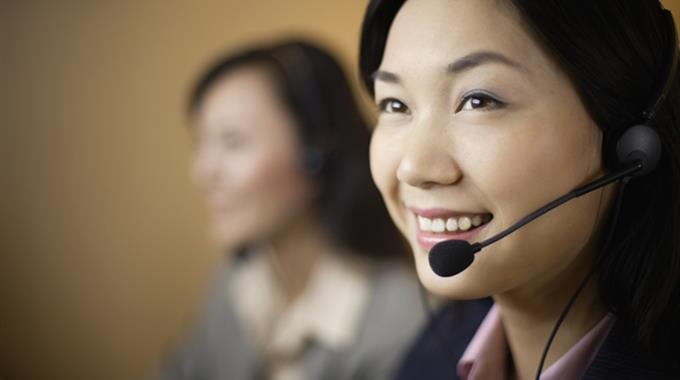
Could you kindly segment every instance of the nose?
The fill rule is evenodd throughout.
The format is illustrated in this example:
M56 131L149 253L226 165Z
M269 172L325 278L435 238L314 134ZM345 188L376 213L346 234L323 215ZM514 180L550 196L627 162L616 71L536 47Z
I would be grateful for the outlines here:
M446 126L439 127L426 121L414 126L406 142L404 152L397 169L397 177L399 181L415 187L428 188L435 186L453 185L462 179L462 172L454 156L450 139L445 130Z

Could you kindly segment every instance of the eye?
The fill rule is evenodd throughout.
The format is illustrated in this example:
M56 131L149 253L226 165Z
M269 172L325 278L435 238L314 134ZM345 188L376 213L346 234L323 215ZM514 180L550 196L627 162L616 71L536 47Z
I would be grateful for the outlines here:
M402 102L396 99L392 98L388 98L381 100L378 104L379 111L382 113L393 114L401 113L404 114L410 114L409 108Z
M506 104L494 97L485 93L477 92L464 96L460 104L457 108L455 112L457 113L461 111L469 111L478 110L485 111L503 108Z

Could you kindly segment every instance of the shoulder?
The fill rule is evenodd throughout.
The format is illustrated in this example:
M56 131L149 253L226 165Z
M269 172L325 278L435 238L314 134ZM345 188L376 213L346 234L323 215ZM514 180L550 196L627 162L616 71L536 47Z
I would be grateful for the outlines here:
M447 304L434 315L409 351L398 372L397 379L402 380L420 379L425 378L434 380L441 379L456 379L456 365L493 303L489 298L471 301L457 301ZM642 348L635 344L631 334L631 330L616 322L583 377L584 380L603 380L608 379L631 380L663 380L680 379L680 373L667 371L654 364Z
M225 263L219 267L212 280L199 314L181 343L174 350L171 355L164 359L159 378L165 380L184 380L202 378L221 378L230 373L234 379L248 378L257 365L257 359L242 333L229 299L230 277L233 268Z
M420 298L420 290L418 280L415 274L415 270L399 263L387 260L375 264L369 273L370 279L369 297L364 316L364 332L376 334L391 340L396 331L401 331L405 334L415 335L415 330L425 323L425 315Z
M385 260L377 262L373 265L369 273L371 286L371 302L374 303L378 302L383 303L387 306L399 307L403 308L403 306L398 306L398 298L402 297L413 306L413 304L420 305L420 286L414 269L400 262L391 260ZM421 308L417 308L418 314L423 314Z
M477 300L463 301L454 301L447 304L438 311L428 323L409 351L399 370L396 379L401 380L421 379L425 378L435 380L456 378L456 366L468 344L472 339L477 329L493 304L491 299L486 298Z
M419 284L414 270L398 262L387 259L371 262L366 272L367 278L367 298L357 330L356 340L350 349L335 354L332 369L326 372L333 374L322 378L385 379L391 379L409 347L421 330L426 320L425 313L420 302Z
M631 335L631 329L626 328L623 324L616 322L588 368L583 378L585 380L602 380L615 378L621 380L634 380L638 379L655 380L663 380L680 379L680 371L670 372L655 364L642 348L637 345Z

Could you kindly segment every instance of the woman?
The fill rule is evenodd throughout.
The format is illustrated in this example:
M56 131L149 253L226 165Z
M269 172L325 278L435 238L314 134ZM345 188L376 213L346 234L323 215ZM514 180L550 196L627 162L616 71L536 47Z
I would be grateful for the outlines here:
M671 16L656 0L613 1L532 0L373 0L369 5L363 25L360 64L362 75L380 111L371 146L371 171L394 222L411 244L420 280L428 290L457 301L437 315L411 351L398 378L438 379L575 379L679 379L680 323L680 243L677 236L680 218L680 92L677 73L677 42ZM486 241L555 198L618 169L617 141L629 125L648 121L660 139L660 160L652 173L632 179L627 186L618 181L565 203L479 252L469 266L458 274L438 276L427 257L433 247L451 247L447 240ZM546 343L564 311L568 311L551 345Z
M225 251L230 252L205 311L189 340L163 373L166 379L389 379L422 319L415 276L401 263L405 246L388 218L379 195L371 181L368 165L369 131L358 110L346 80L337 62L322 49L303 41L285 41L269 46L257 47L222 58L200 78L191 97L190 112L196 144L193 175L208 199L216 238Z

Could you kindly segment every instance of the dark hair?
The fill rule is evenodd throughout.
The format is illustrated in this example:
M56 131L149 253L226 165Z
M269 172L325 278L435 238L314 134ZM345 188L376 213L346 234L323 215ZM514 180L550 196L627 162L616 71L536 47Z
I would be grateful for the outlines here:
M295 121L304 148L301 166L319 187L316 207L322 224L336 244L353 252L377 256L406 256L404 240L389 219L382 200L371 179L368 161L369 128L361 114L345 75L337 62L328 52L308 42L300 40L289 40L266 46L260 46L228 55L214 63L197 81L189 100L189 113L195 112L209 89L217 80L239 68L261 66L272 74L274 85L281 99Z
M680 357L677 353L680 345L680 209L680 78L676 69L669 78L667 66L676 50L671 48L675 30L667 21L667 15L657 0L598 0L590 1L568 0L510 0L525 23L528 31L571 79L591 117L604 133L603 160L607 168L614 169L613 145L625 128L643 121L642 111L658 97L662 83L673 81L665 102L661 104L651 126L660 134L663 152L659 165L650 175L632 181L627 187L611 248L602 259L598 272L602 296L608 308L617 315L618 321L631 330L637 343L663 366L680 367ZM361 35L360 68L362 78L369 91L373 91L372 75L381 63L388 33L395 16L405 1L374 0L368 5Z

